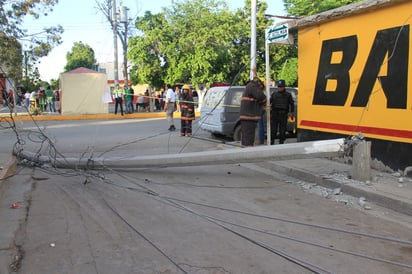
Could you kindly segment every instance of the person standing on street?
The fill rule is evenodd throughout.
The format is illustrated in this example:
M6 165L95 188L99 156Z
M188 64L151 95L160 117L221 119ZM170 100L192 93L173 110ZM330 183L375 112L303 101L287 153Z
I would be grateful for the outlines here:
M167 120L170 126L168 130L171 131L177 130L176 129L173 119L173 112L175 111L176 95L172 88L170 84L168 84L166 85L165 104L164 109L166 112L166 114Z
M46 98L44 86L43 88L42 86L38 92L38 94L37 98L39 103L40 111L42 112L46 111Z
M56 109L57 112L61 113L61 109L60 98L61 97L60 94L60 90L56 89L58 90L54 90L53 95L54 93L54 98ZM57 103L57 107L56 105Z
M193 98L190 89L191 88L187 85L183 85L182 89L183 93L182 93L180 101L181 123L181 131L180 129L181 136L185 136L189 137L192 136L192 121L195 120L195 106Z
M45 91L46 101L47 106L46 109L48 108L50 112L56 112L54 97L53 91L52 90L49 84L46 89Z
M270 98L271 110L271 145L274 145L277 134L279 132L279 144L283 144L286 138L286 130L288 117L293 117L294 107L294 101L292 95L288 92L286 92L285 84L285 80L278 80L277 85L278 91L273 93Z
M5 108L8 104L8 93L6 89L3 89L2 92L2 97L3 105Z
M30 90L26 90L26 92L24 94L24 102L25 102L24 104L27 110L28 108L29 110L30 104L30 95L31 95L29 91Z
M119 104L120 106L121 113L122 117L124 115L123 110L123 98L124 92L122 88L121 89L119 84L118 83L112 93L113 99L115 102L115 114L117 114L118 106Z
M244 147L250 147L254 145L255 139L255 133L257 122L261 119L262 109L266 101L266 96L264 92L265 84L260 78L254 77L252 81L247 84L243 92L241 100L240 109L241 137L241 145ZM255 76L255 69L254 74Z
M126 84L124 87L124 94L125 102L126 114L131 114L133 111L133 104L132 99L133 101L133 95L132 97L131 91Z

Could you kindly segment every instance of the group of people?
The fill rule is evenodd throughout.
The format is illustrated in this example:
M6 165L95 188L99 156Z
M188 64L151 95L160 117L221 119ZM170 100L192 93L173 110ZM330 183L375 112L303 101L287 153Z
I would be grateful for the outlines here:
M145 90L144 94L140 94L136 96L133 88L126 85L122 87L118 83L114 89L111 93L112 99L115 104L115 114L120 110L121 115L128 114L135 112L150 112L150 97L149 90ZM160 110L157 100L160 98L156 97L155 100L155 109ZM124 103L125 110L122 108ZM134 99L135 95L137 98L136 100ZM136 102L134 105L134 100Z
M45 88L41 87L39 90L31 92L27 90L24 94L18 90L17 94L12 88L8 92L4 89L2 93L4 107L5 106L14 107L14 104L21 105L24 103L24 105L28 110L32 107L38 109L42 112L48 111L51 112L59 112L59 107L58 103L60 100L60 94L59 90L52 90L50 86L48 86ZM14 100L14 96L16 96L16 100Z
M265 80L254 76L253 80L248 83L245 88L241 98L240 115L242 135L241 140L241 146L248 147L254 146L255 142L255 132L258 122L261 121L263 112L267 99L265 93ZM286 91L285 84L285 80L277 80L277 92L272 93L270 98L271 134L271 145L275 144L275 140L278 135L279 139L279 144L283 144L286 138L286 130L288 118L294 118L294 101L292 95Z
M29 109L31 107L38 109L42 112L48 111L51 112L59 112L60 108L59 106L60 98L60 90L52 90L50 86L45 87L47 88L41 88L37 91L31 91L33 92L26 91L24 95L25 106Z
M183 92L179 93L174 90L170 84L165 85L165 91L164 102L165 100L164 108L169 126L168 131L175 131L176 129L174 124L173 115L178 106L180 111L181 117L181 121L180 136L192 136L192 121L195 120L195 102L193 98L193 94L192 90L189 85L183 85L181 89Z
M112 96L113 101L115 104L115 114L117 114L119 107L122 116L124 115L123 102L124 99L125 105L125 111L126 113L130 113L134 112L133 106L134 90L126 85L122 87L118 84L117 83L114 89L111 94Z

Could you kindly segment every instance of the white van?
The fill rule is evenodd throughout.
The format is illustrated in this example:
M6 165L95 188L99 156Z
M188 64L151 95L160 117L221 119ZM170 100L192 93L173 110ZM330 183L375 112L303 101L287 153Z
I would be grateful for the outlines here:
M241 99L245 86L220 86L216 87L213 87L208 90L204 96L201 109L200 110L200 128L211 133L233 138L234 141L240 141L241 137L241 132L239 115ZM297 89L287 87L286 90L292 95L295 102L295 113L297 113L296 105L297 97ZM294 124L288 123L287 130L289 134L294 134L296 129L296 118ZM271 92L277 91L277 87L271 87Z

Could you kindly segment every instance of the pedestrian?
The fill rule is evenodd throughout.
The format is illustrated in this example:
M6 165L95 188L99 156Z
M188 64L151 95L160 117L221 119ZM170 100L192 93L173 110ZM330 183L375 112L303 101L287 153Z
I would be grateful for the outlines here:
M143 111L146 112L150 112L150 99L149 90L146 90L143 97L143 105L144 103Z
M160 111L161 109L161 97L160 99L161 95L157 92L156 92L154 104L155 105L155 109L156 111Z
M124 87L125 109L126 114L130 114L133 113L133 97L130 90L126 84Z
M138 97L137 95L136 107L136 111L139 112L143 112L144 106L144 98L142 93L139 93Z
M61 113L61 108L60 99L61 95L60 97L60 91L58 88L56 91L55 89L53 93L55 104L57 103L57 107L56 108L57 112Z
M38 108L37 97L38 93L36 91L32 91L30 94L30 99L29 97L30 105L30 111L33 111Z
M192 89L192 94L193 100L195 104L195 108L198 108L199 102L198 92L194 89L193 91Z
M240 107L240 112L241 134L241 145L245 147L250 147L254 145L255 137L255 132L257 123L261 118L262 109L266 101L266 96L264 92L265 84L264 79L260 79L256 76L246 85L242 95ZM254 70L254 76L255 74L255 68Z
M122 117L124 115L123 110L123 100L124 92L122 88L121 89L119 84L116 84L116 86L114 90L112 92L113 100L115 103L115 114L117 114L118 108L119 104L120 106L121 113Z
M285 80L278 80L277 85L277 91L272 94L270 99L271 109L271 145L274 145L277 134L279 137L279 144L283 144L286 138L287 121L289 117L294 118L294 101L292 95L286 91L285 84Z
M180 101L181 123L181 131L180 129L181 136L188 136L188 137L192 136L192 121L195 120L195 106L193 98L190 89L191 88L187 85L183 85L182 89L183 93L182 93Z
M21 104L23 96L20 86L18 89L17 87L16 96L16 105L21 106Z
M38 92L38 98L37 96L39 103L40 111L43 112L46 110L46 97L44 88L42 86Z
M56 112L54 97L53 91L52 90L50 86L50 85L46 88L45 93L47 106L50 112Z
M261 145L264 144L265 138L265 131L264 122L265 124L264 118L265 112L266 112L264 108L262 108L261 113L261 117L258 122L257 124L258 130L258 139L256 143L257 145Z
M131 98L132 96L131 105L131 110L133 114L134 111L134 98L135 98L134 94L134 90L132 86L129 86L130 92Z
M165 96L165 102L164 109L166 112L167 122L168 120L169 126L169 131L173 131L176 130L173 119L173 113L175 110L176 99L176 95L172 88L170 84L167 84L165 88L166 89Z
M9 89L9 91L7 97L8 107L10 108L14 108L14 89Z
M176 111L179 112L180 112L180 103L181 91L179 87L179 86L176 85L175 87L176 103Z
M8 96L8 93L6 89L3 89L2 92L2 97L3 105L5 108L8 104L8 98L7 100Z
M25 105L26 109L29 109L30 105L30 98L31 92L30 94L29 90L26 90L25 95L24 93Z

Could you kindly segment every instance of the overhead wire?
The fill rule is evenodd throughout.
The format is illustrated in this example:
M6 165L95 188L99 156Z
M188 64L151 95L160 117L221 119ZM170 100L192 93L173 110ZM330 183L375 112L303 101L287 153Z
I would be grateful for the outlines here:
M412 269L412 265L406 264L384 259L345 250L338 249L299 239L292 237L283 236L279 234L267 232L246 226L233 223L201 213L188 208L177 202L180 202L203 206L216 209L262 218L268 219L317 228L359 236L403 244L412 245L411 241L371 234L337 228L302 222L278 217L274 217L256 214L214 206L193 202L162 195L159 193L137 182L136 179L126 176L118 174L125 179L137 185L141 189L126 187L127 189L140 192L154 197L164 202L166 201L173 204L177 207L201 217L203 217L210 221L210 219L215 220L211 223L222 222L235 226L243 228L297 242L333 251L339 253L355 256L400 267ZM262 243L256 241L252 239L247 239L252 242L283 257L287 258L300 265L310 267L309 270L314 271L314 273L332 273L322 268L303 261L278 250L272 248ZM229 228L227 229L229 231L243 238L250 238ZM226 229L228 228L221 224L216 224Z
M162 197L159 193L137 183L138 186L144 189L144 191L138 189L137 191L145 194L149 194L149 197L158 198L160 202L165 203L185 211L195 215L212 223L242 238L283 258L308 270L314 273L333 273L320 268L302 260L287 254L287 253L277 250L247 236L215 221L207 216L203 214L199 213L163 196ZM172 260L169 256L158 247L154 245L152 241L146 237L120 214L116 209L112 207L108 204L111 210L117 214L122 220L144 239L154 246L154 248L171 261L174 265L178 266L178 264ZM180 270L184 271L183 269Z
M105 199L103 197L103 201L106 203L107 207L111 209L114 214L115 214L126 224L143 239L166 258L182 272L187 274L188 272L186 271L174 260L159 247L152 241L141 232L133 225L122 215Z
M215 222L225 222L222 220L215 220L212 217L198 213L176 202L180 202L189 203L227 211L249 215L261 218L265 218L295 224L303 225L316 228L324 229L356 235L360 236L395 242L408 245L412 244L411 242L399 239L377 235L373 235L354 231L350 231L338 228L329 227L301 222L287 219L254 214L235 210L225 209L214 206L197 203L160 195L149 188L143 187L145 193L165 200L175 205L192 213L205 218L219 226L233 233L266 249L278 254L280 256L290 259L295 263L308 268L308 270L318 273L317 271L322 271L329 273L328 271L321 269L312 269L314 266L305 263L297 259L287 256L281 252L274 250L263 244L253 240L236 231ZM42 144L36 153L40 154L44 149L48 149L48 154L55 159L58 154L64 159L64 155L60 153L55 146L53 141L47 136L34 119L32 119L39 133L38 134L30 133L29 138L30 141ZM23 147L25 143L21 138L16 126L13 118L11 114L12 121L9 125L15 132L18 141L15 144L17 151ZM103 177L100 173L87 173L90 171L82 171L76 170L72 175L83 175L87 178L90 176L107 181L107 178ZM143 139L139 139L118 145L100 154L101 156L122 146L125 145L137 143ZM180 150L180 154L186 147L190 141L191 137ZM246 66L243 66L232 82L233 83ZM158 251L162 253L165 257L170 258L160 250L154 246ZM223 94L218 103L220 103L224 98L226 94ZM396 40L394 49L396 48L398 42L399 34ZM136 232L144 239L146 238L137 231ZM391 263L391 261L382 260L382 262ZM169 135L168 143L170 147L170 133ZM68 175L65 173L57 173L60 175ZM394 55L394 50L388 60ZM217 103L212 110L214 110L218 105ZM228 223L228 224L238 226L240 225ZM115 170L108 169L111 173ZM44 168L44 170L50 170L50 168ZM370 98L369 96L368 104L369 106ZM203 123L205 121L199 121L199 123ZM38 138L36 142L34 137ZM179 269L181 268L174 263ZM152 138L153 136L144 138ZM182 272L186 273L182 268ZM375 93L375 90L370 96ZM81 157L85 156L86 152ZM53 172L57 171L56 168ZM110 207L110 204L106 204ZM357 124L359 125L361 121ZM410 268L407 264L406 266Z

